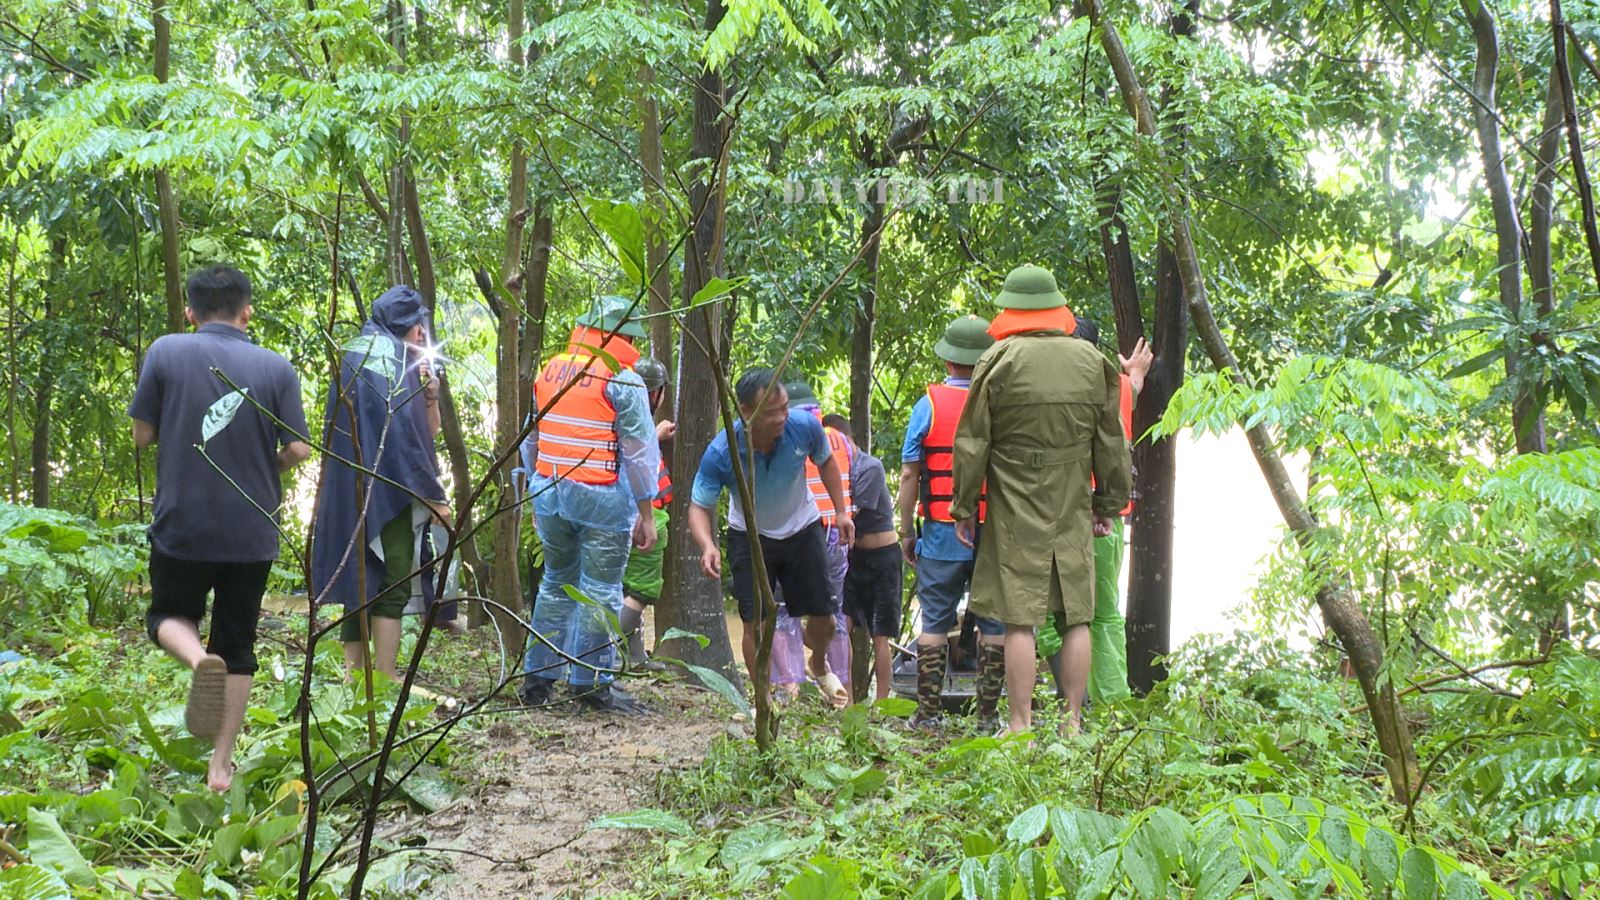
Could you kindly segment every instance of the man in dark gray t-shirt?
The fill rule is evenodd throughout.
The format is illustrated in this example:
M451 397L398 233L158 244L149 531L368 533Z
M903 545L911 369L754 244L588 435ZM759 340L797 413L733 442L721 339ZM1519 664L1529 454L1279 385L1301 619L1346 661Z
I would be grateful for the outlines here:
M190 275L186 316L197 331L160 337L148 350L129 409L136 447L157 444L157 483L153 521L149 529L151 599L146 621L150 638L193 671L186 721L192 734L215 742L207 783L213 790L226 791L231 783L231 758L256 666L254 645L261 602L279 542L276 520L282 493L280 475L310 455L299 381L287 359L254 344L244 332L251 314L249 282L242 273L225 266L213 266ZM205 617L207 594L214 595L208 645L200 644L198 624Z

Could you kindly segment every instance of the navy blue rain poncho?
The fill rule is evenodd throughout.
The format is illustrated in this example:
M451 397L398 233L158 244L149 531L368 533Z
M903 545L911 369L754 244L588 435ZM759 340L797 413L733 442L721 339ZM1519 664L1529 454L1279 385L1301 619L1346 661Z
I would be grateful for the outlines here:
M331 387L324 420L330 456L317 503L312 552L312 596L353 610L359 604L354 535L358 519L357 483L364 488L368 513L364 526L368 545L359 556L366 566L366 601L376 597L384 585L384 563L371 548L384 525L400 515L411 516L417 499L442 502L445 498L414 349L409 352L402 338L417 324L426 325L427 314L419 293L408 286L395 286L376 299L360 334L345 344L339 382ZM432 606L433 578L425 571L422 580L423 601ZM338 460L358 461L388 481L373 478ZM424 542L423 564L430 562L429 546ZM357 427L353 436L349 418L353 408ZM441 618L453 618L453 609L441 609ZM354 438L359 437L360 455L356 454Z

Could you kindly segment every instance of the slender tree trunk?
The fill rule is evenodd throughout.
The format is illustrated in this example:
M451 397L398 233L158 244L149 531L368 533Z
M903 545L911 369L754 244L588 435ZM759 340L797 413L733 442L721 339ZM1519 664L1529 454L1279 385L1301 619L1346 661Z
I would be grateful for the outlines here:
M1537 169L1532 190L1528 223L1528 271L1531 290L1530 298L1538 315L1547 316L1554 311L1554 274L1551 242L1554 206L1553 188L1560 157L1561 134L1565 120L1565 101L1559 68L1553 65L1550 74L1541 133L1536 152ZM1547 655L1570 633L1570 619L1566 597L1555 597L1556 609L1542 631L1538 644L1541 654ZM1534 421L1530 427L1527 452L1546 452L1547 444L1544 409L1536 407ZM1536 335L1534 340L1547 339L1542 335ZM1558 41L1563 32L1556 31Z
M1596 288L1600 290L1600 226L1597 226L1594 193L1585 159L1583 145L1578 127L1576 100L1567 52L1567 26L1559 0L1551 0L1551 25L1553 38L1554 60L1553 69L1563 97L1563 115L1575 185L1582 212L1582 225L1596 283Z
M167 332L172 333L181 332L185 326L184 307L179 256L179 224L178 201L167 170L162 168L156 170L154 177L157 195L158 215L161 228L167 322ZM154 32L154 73L158 83L165 84L169 81L170 50L170 24L165 12L166 0L152 0L151 9Z
M1326 620L1349 655L1369 707L1369 713L1384 756L1393 794L1399 801L1408 803L1420 778L1411 733L1389 676L1384 671L1384 648L1342 576L1327 572L1315 598ZM1179 190L1169 165L1158 164L1167 198L1174 249L1192 321L1216 369L1238 376L1239 367L1210 309L1205 282ZM1269 432L1260 424L1245 430L1254 455L1286 523L1302 550L1311 556L1320 531L1291 480ZM1143 137L1154 142L1158 138L1155 115L1114 25L1105 18L1098 0L1088 0L1092 16L1099 30L1100 43L1111 63L1126 107Z
M535 205L524 291L524 307L519 345L519 388L520 418L525 421L532 411L532 383L535 367L541 358L546 329L548 282L553 236L553 220L548 203L540 199Z
M726 92L719 72L703 66L695 84L691 143L690 232L686 242L680 296L686 306L698 291L722 270L725 214L723 177L729 129L721 114ZM689 490L676 490L671 507L671 535L666 556L666 589L656 609L658 635L673 626L711 639L703 649L696 641L679 640L662 653L719 671L737 684L738 678L724 615L722 585L700 572L698 549L688 531ZM721 302L705 305L686 314L679 352L679 407L672 470L679 473L693 472L718 427L720 416L716 367L722 357L722 306ZM721 0L707 0L704 27L706 34L712 33L726 12Z
M515 297L525 275L522 270L524 225L527 215L527 159L522 141L514 139L510 151L510 177L505 249L501 269L501 282L510 290L498 325L496 380L496 447L503 450L515 443L521 431L520 367L519 336L521 321L520 299ZM504 467L499 475L499 503L494 524L494 558L490 573L491 596L509 609L521 609L519 525L524 511L519 507L510 467ZM523 66L524 0L508 0L509 59L511 71L520 78ZM521 634L511 623L500 622L502 633Z
M16 407L20 394L20 372L17 359L20 337L19 328L16 273L20 248L21 225L17 224L12 244L7 283L8 313L7 368L9 379L9 389L7 397L7 439L9 455L8 476L8 501L16 505L20 497L20 479L19 472L21 464L16 425Z
M1129 577L1126 606L1126 647L1130 688L1142 696L1167 677L1164 660L1171 650L1171 610L1178 441L1171 436L1155 440L1138 438L1162 418L1173 395L1183 383L1188 340L1187 317L1181 280L1170 240L1162 236L1157 243L1154 314L1149 342L1154 358L1134 410L1132 459L1136 475L1136 496L1129 548ZM1119 353L1128 354L1145 332L1130 238L1119 211L1119 195L1110 195L1102 211L1102 238L1116 319ZM1170 16L1170 29L1176 37L1191 37L1198 0L1190 0ZM1183 153L1185 127L1177 123L1177 153ZM1164 91L1163 106L1170 106L1171 86Z
M440 433L445 443L451 476L451 484L455 499L453 506L461 517L458 521L458 532L464 536L472 533L471 516L467 509L472 487L469 456L450 381L447 377L440 379ZM408 177L402 177L400 202L394 205L401 209L411 237L412 252L416 259L419 276L416 288L422 295L432 321L437 322L437 291L431 254L431 248L414 182ZM478 578L485 570L475 540L463 540L459 547L463 566L474 585L479 584Z
M661 129L658 105L654 93L654 72L652 66L644 65L639 69L640 158L643 175L645 244L648 285L647 310L656 317L650 320L651 354L666 366L669 372L673 371L673 320L665 313L671 306L671 273L667 270L668 247L666 235L670 212L666 203ZM669 378L659 413L660 418L669 418L676 407L676 387L673 379Z
M399 124L397 153L387 176L388 214L385 224L385 257L388 286L414 283L406 252L405 239L408 224L404 200L409 150L410 126L408 116L402 116ZM400 0L388 0L387 15L390 44L396 56L393 71L404 72L406 53L405 17Z
M1496 83L1500 53L1495 17L1486 0L1462 0L1462 7L1470 23L1476 43L1476 58L1472 87L1477 99L1472 106L1482 165L1492 204L1497 244L1497 278L1500 303L1513 316L1519 315L1522 307L1522 232L1505 163L1497 116ZM1540 416L1532 384L1527 384L1513 398L1513 428L1518 453L1535 452L1541 436L1536 431ZM1506 347L1505 367L1508 378L1517 378L1524 348L1519 345Z
M33 506L44 509L50 505L52 402L56 377L51 342L48 338L41 340L39 375L35 383L34 414L31 447L31 465L32 479L30 499ZM58 293L64 293L65 289L62 283L65 274L67 243L64 237L52 237L50 245L50 259L48 284L44 293L42 322L51 322L56 308L54 301Z
M886 189L880 177L868 198L868 209L861 226L860 298L853 311L850 369L849 417L855 441L870 453L872 449L871 408L873 381L873 342L877 313L879 263L881 248L881 233L885 219L885 202L880 199Z
M1181 282L1169 242L1163 240L1158 247L1154 332L1150 347L1156 356L1134 409L1134 461L1137 501L1134 508L1126 614L1126 639L1130 688L1143 695L1167 677L1163 659L1170 653L1172 564L1176 485L1176 441L1170 437L1157 440L1137 439L1160 419L1182 379L1187 333ZM1119 353L1128 354L1145 332L1132 252L1126 225L1117 212L1116 194L1111 194L1103 205L1101 237L1116 320Z

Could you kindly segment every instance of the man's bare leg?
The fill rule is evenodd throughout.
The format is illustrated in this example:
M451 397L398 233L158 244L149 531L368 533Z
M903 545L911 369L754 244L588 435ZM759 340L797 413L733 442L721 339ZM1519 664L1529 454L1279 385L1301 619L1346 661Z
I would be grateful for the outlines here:
M401 635L401 619L376 616L371 618L371 631L374 648L374 668L384 673L392 681L397 681L397 661Z
M1009 714L1008 734L1022 733L1031 729L1033 687L1036 679L1036 647L1033 627L1007 624L1004 638L1006 677Z
M1059 666L1061 688L1065 691L1064 703L1068 715L1061 724L1061 733L1065 735L1077 734L1082 728L1081 710L1091 666L1092 642L1088 624L1080 624L1069 629L1062 637L1061 660Z
M397 659L401 633L401 619L372 616L369 620L370 633L374 647L372 664L375 671L382 672L392 681L397 679ZM366 644L358 641L344 644L344 653L347 666L351 674L362 671L364 667Z
M217 793L225 792L230 788L233 771L232 756L247 707L252 684L252 676L229 674L226 679L224 693L224 711L218 732L214 739L212 758L208 767L207 782L209 788Z
M832 615L815 615L805 617L804 626L804 644L811 651L808 663L808 668L812 677L820 682L821 678L829 674L827 651L837 629Z
M892 650L889 645L889 638L885 636L874 636L872 640L874 657L875 699L881 700L890 696L892 684Z
M213 756L208 767L207 784L213 791L224 792L230 787L233 768L232 755L248 702L252 681L252 676L230 674L225 678L223 715L213 745ZM157 636L160 646L173 657L192 671L207 654L199 636L196 622L175 617L166 619L158 626Z
M197 624L192 620L175 617L169 617L161 622L157 631L157 639L161 648L191 671L207 654L199 636Z

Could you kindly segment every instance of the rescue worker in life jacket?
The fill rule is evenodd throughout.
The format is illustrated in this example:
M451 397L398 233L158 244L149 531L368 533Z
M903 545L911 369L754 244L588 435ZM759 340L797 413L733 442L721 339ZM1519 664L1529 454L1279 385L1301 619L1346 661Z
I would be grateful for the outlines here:
M902 470L897 500L902 550L906 561L916 567L921 628L917 643L918 672L917 687L918 707L912 723L921 727L935 726L942 717L942 696L947 674L949 654L948 634L956 624L958 604L970 588L974 567L974 550L957 540L952 512L954 436L965 406L974 364L995 341L988 333L989 321L970 314L950 323L934 351L945 362L946 379L930 386L913 407L901 452ZM977 617L980 636L976 698L977 715L982 728L992 731L997 722L998 702L1003 685L1003 624L996 620ZM921 513L920 533L913 523L913 513ZM976 518L982 523L986 507L981 504Z
M651 504L657 493L660 461L656 431L643 381L632 368L641 355L632 343L646 334L644 327L631 319L632 303L623 297L604 296L579 318L566 348L546 362L534 384L535 427L522 447L525 464L533 473L530 489L546 570L537 597L520 698L528 706L548 704L557 681L564 674L573 693L588 708L632 714L648 711L612 684L619 635L611 635L606 616L593 606L575 601L564 589L570 585L618 616L622 607L623 575L631 546L648 552L658 540Z
M666 462L670 443L676 432L676 424L670 420L661 420L656 425L657 442L661 450L657 494L652 504L652 513L658 538L655 548L645 551L635 548L629 557L624 575L624 596L620 622L623 632L627 637L628 667L660 671L666 667L662 664L650 660L645 651L641 625L644 610L660 598L663 587L663 563L668 537L668 512L672 499L672 483ZM669 377L665 364L654 358L647 357L639 360L634 367L647 389L652 414L657 413L663 401Z

